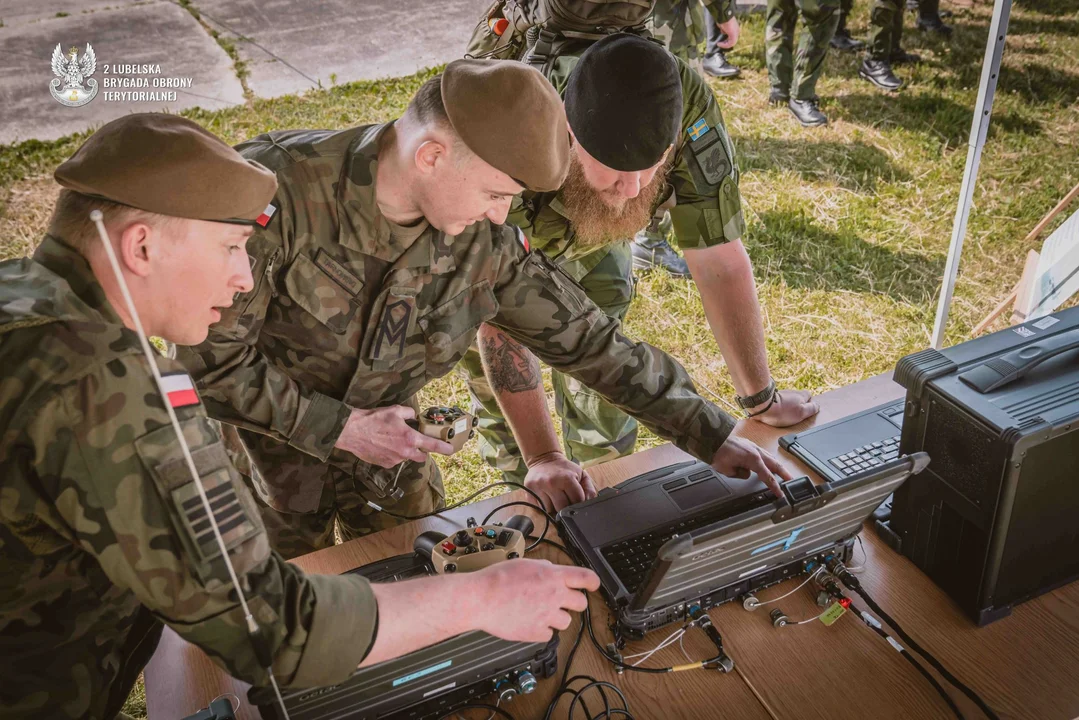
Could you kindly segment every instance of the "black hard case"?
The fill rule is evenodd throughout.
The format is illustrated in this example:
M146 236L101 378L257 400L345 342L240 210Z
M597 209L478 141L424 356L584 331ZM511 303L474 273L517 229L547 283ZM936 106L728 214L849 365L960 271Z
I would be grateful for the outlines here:
M942 587L979 626L1009 615L1012 606L1079 578L1079 398L1079 308L1073 308L937 352L931 349L901 359L893 379L908 389L900 448L902 454L924 451L932 458L927 469L896 490L890 526L892 544Z

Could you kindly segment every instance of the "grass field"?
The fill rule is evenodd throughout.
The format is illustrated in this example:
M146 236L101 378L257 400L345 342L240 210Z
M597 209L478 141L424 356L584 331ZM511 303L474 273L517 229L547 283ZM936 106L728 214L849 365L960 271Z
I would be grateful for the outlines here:
M730 59L744 69L741 80L713 83L739 157L748 226L745 242L754 263L764 317L771 369L780 386L825 391L889 369L899 356L927 346L962 176L990 12L987 4L969 8L953 6L956 32L951 44L929 39L911 30L904 45L924 55L923 65L898 70L911 84L897 95L883 94L856 77L860 57L831 54L818 91L832 123L826 128L804 131L785 110L766 107L768 87L763 58L763 23L760 15L745 19L743 39ZM1046 0L1017 4L1012 16L1000 83L969 226L947 343L960 342L1017 281L1026 251L1041 244L1021 242L1036 221L1079 181L1079 14L1073 1ZM196 111L187 114L232 143L275 128L340 127L395 118L427 73L401 79L344 85L296 97L254 101L246 107L211 113ZM668 350L686 365L707 396L730 408L734 390L707 326L697 291L691 283L646 273L626 323L627 333ZM80 135L51 143L30 142L0 149L0 259L26 254L38 241L57 191L48 173L83 140ZM469 448L443 464L450 500L496 478ZM469 403L463 384L452 375L424 391L428 399L461 405ZM865 36L868 6L858 6L851 24L856 36ZM127 709L135 716L145 713L141 683ZM656 444L656 439L643 432L641 446Z

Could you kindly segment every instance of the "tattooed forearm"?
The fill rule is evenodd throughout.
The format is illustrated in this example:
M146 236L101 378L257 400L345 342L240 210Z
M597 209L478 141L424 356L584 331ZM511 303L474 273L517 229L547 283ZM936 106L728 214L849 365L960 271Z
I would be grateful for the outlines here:
M481 352L488 378L493 390L497 393L505 392L516 393L531 391L538 387L541 381L539 363L530 351L499 331L488 331L482 341Z

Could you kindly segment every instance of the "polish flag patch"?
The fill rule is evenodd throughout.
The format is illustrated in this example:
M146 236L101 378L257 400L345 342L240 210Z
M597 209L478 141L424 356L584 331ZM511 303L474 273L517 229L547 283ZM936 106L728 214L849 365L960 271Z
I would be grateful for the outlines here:
M264 229L277 211L277 209L273 203L270 203L260 215L256 218L255 222Z
M530 252L530 245L529 241L527 237L520 228L515 226L516 236L523 248L526 253Z
M200 400L191 377L187 373L179 372L162 375L162 384L169 402L173 409L200 404Z

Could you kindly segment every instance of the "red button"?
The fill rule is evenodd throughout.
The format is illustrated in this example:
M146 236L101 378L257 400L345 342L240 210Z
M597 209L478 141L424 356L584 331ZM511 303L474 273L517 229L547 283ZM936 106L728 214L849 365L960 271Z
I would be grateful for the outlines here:
M485 531L483 527L478 527L474 529L474 533L477 535L483 535Z
M851 604L851 599L844 597L839 600L840 605L847 610Z
M442 545L442 549L448 554L452 554L456 551L456 547L452 542L447 542Z

